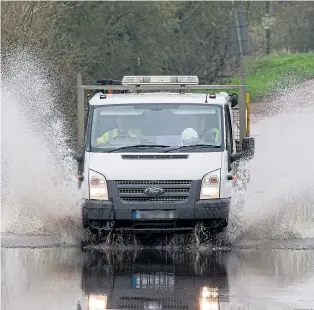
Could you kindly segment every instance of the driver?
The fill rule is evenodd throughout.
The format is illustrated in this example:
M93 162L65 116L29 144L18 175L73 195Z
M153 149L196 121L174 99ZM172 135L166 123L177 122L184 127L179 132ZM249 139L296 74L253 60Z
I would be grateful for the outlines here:
M195 119L195 127L194 127L198 133L198 134L200 137L200 139L204 139L208 140L208 135L210 135L210 140L217 142L219 141L219 129L213 126L215 125L210 122L209 128L206 128L206 119L205 115L198 115Z
M101 137L97 138L97 143L106 143L110 140L116 137L130 137L132 138L140 136L142 134L140 130L126 125L127 121L127 116L117 116L116 122L117 124L117 128L115 128L104 133Z

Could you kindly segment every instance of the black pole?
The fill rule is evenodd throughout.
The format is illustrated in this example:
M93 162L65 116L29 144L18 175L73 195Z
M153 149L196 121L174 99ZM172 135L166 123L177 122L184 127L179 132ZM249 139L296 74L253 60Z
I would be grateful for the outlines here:
M270 29L268 28L264 30L266 31L265 35L266 33L266 54L270 54ZM266 16L268 15L269 17L270 9L270 1L266 1L265 5L266 15Z

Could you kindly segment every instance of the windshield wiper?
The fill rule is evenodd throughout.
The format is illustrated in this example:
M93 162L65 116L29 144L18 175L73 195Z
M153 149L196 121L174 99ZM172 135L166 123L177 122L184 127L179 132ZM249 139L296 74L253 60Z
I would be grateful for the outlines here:
M163 145L145 144L139 144L137 145L125 146L117 148L113 150L109 151L110 152L114 152L122 150L134 150L146 148L166 148L171 147L167 145Z
M193 151L193 149L210 148L220 148L221 146L206 144L195 144L193 145L187 145L175 148L173 148L169 150L163 151L166 152L164 153L178 150L183 150L181 149L187 150L192 149Z

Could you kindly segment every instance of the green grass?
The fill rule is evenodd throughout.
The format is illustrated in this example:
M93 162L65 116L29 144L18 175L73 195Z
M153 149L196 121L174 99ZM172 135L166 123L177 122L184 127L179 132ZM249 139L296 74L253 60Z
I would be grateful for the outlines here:
M288 91L292 86L309 79L314 78L314 53L301 54L282 54L277 56L271 55L260 57L248 57L245 62L244 66L245 66L247 86L247 90L250 94L251 102L255 102L267 96ZM234 92L238 93L238 89L221 90L220 89L207 91L210 92ZM233 77L231 84L235 85L240 84L240 77ZM195 92L203 92L197 90Z
M301 82L303 82L314 77L314 53L310 53L306 54L284 54L276 56L270 55L262 57L252 57L247 59L245 66L247 81L247 90L250 94L251 100L252 102L257 101L269 95L272 95L279 92L280 93L287 91L293 86ZM232 78L232 84L238 84L240 81L240 77Z

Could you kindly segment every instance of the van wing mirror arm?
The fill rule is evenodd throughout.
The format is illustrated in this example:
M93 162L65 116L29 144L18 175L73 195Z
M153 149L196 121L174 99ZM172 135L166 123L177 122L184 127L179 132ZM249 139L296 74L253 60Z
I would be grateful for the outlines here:
M239 160L243 157L243 153L241 152L237 153L235 153L230 155L230 159L231 163L232 163Z
M83 154L79 152L75 152L73 155L73 157L77 162L81 163L83 160Z

